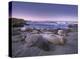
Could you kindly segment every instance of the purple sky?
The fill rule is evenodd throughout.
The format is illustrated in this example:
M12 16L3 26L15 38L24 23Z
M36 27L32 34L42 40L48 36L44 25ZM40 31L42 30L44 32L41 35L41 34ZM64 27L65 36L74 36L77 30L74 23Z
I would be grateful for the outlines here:
M12 2L12 17L26 19L24 20L38 21L77 21L78 12L77 9L78 9L77 5L67 5L53 4L44 4L42 3L43 4L39 3L23 2Z

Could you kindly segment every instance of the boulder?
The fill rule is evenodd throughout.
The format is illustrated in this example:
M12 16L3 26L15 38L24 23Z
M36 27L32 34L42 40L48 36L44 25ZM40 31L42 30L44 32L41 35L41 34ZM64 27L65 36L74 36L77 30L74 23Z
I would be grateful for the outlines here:
M26 39L25 37L26 45L28 47L35 46L40 48L41 49L45 50L46 51L50 50L49 49L49 45L48 41L44 39L41 35L37 34L30 34L32 35L27 35Z
M62 44L62 46L65 42L65 36L63 36L52 34L45 34L41 36L44 36L42 37L49 41L49 43L58 45Z

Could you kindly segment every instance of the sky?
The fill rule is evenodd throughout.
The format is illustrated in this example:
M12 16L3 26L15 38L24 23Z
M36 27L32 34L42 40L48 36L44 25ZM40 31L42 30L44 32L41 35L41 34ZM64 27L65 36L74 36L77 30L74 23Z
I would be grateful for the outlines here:
M12 2L12 17L19 18L26 20L35 21L77 21L78 19L77 20L78 16L78 6L76 5L67 5L53 4L48 4L44 3L46 4L42 3L38 3L24 2L14 2L16 1Z

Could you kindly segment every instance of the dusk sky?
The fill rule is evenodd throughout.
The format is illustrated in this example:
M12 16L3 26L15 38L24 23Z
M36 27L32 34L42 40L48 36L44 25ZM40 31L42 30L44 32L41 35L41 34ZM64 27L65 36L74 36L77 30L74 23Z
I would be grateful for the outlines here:
M42 3L37 3L23 2L12 2L12 17L19 18L32 21L77 21L78 19L77 20L78 14L78 9L77 5L67 5L53 4L42 4L44 3L40 4Z

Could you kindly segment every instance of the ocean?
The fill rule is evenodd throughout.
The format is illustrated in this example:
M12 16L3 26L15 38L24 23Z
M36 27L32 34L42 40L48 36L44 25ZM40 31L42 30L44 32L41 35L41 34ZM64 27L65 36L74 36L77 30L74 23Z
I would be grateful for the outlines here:
M52 22L26 22L26 24L24 26L28 28L32 28L41 29L58 29L59 28L64 29L68 29L68 24L66 22L62 23Z

